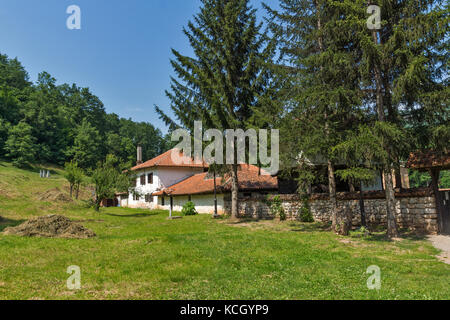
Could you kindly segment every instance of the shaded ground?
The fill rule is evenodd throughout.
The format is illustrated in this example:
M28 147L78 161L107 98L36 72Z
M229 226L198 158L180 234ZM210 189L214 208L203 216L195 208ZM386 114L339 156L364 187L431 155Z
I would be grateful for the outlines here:
M442 251L437 257L442 261L448 264L450 264L450 236L448 235L433 235L428 237L428 238L431 242L435 248Z

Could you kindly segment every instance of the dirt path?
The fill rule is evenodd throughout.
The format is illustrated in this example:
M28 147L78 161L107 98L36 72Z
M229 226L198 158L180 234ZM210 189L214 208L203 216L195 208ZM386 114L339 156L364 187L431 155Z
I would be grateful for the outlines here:
M441 254L437 256L439 259L445 263L450 264L450 236L446 235L433 235L428 237L428 238L432 243L434 247L440 250L442 250Z

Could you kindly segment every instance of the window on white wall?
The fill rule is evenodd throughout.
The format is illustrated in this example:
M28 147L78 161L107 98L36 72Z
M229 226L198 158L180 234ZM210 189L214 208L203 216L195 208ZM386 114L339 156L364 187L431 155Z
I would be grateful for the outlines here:
M153 173L149 173L151 174L148 174L148 184L153 184Z
M145 185L146 184L146 180L145 177L146 179L145 175L141 175L140 178L140 185Z

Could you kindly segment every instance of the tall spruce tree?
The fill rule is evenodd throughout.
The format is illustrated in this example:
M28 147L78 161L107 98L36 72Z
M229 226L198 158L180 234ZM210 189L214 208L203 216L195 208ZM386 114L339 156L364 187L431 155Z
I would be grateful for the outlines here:
M417 146L430 145L431 132L448 120L449 113L448 69L448 4L440 0L410 1L391 1L381 0L369 2L381 8L381 27L365 33L361 32L359 41L363 50L363 59L361 65L361 71L366 89L372 89L374 94L368 98L375 102L379 131L383 138L383 146L388 153L383 169L385 180L388 223L387 237L394 237L398 234L395 215L395 197L392 176L393 169L398 169L401 158L407 157L408 143L415 142ZM399 131L409 130L412 139L393 142L397 139ZM401 180L397 174L397 181Z
M194 52L194 57L185 56L173 49L174 58L171 62L178 79L172 78L171 90L166 93L171 101L171 108L179 121L179 125L192 131L196 120L201 120L205 129L214 128L223 131L227 129L242 129L268 127L268 118L261 117L261 110L267 110L267 95L271 94L270 72L267 66L274 54L274 46L261 34L262 24L257 24L256 11L249 4L250 0L202 0L202 6L199 13L184 31ZM232 217L238 217L238 164L235 156L234 164L230 165L232 204ZM172 128L178 126L156 106L161 116Z
M333 148L346 138L347 131L360 123L363 113L360 107L362 103L360 90L358 86L359 78L357 63L361 54L352 39L354 35L353 26L346 21L350 8L342 4L324 0L303 0L297 1L281 0L281 11L273 10L266 6L270 16L269 21L273 34L278 38L281 55L281 62L278 68L278 79L283 83L280 98L282 104L286 106L286 113L283 120L282 141L284 148L284 163L288 166L295 165L300 171L299 178L313 178L311 161L315 166L326 166L328 174L328 190L330 197L333 228L337 233L348 234L351 219L337 208L335 167L341 160L334 155ZM306 188L311 181L301 184Z
M386 190L386 208L388 219L388 236L393 237L397 235L394 203L395 199L392 172L407 155L411 142L403 138L406 129L411 133L411 141L423 146L430 145L430 131L440 132L448 119L448 59L446 35L448 31L448 4L445 8L442 1L354 1L304 0L296 1L282 0L281 13L270 9L272 29L280 38L281 51L285 59L280 73L281 77L291 79L286 91L287 105L291 107L291 119L285 120L288 134L296 124L311 132L296 141L291 136L289 150L302 151L307 155L316 153L326 157L331 143L326 139L320 139L320 131L316 134L312 130L316 127L325 132L325 137L332 136L336 141L346 142L345 134L335 128L345 129L345 118L335 116L340 114L329 109L335 102L342 112L340 101L333 99L334 88L340 83L339 78L349 86L341 85L342 93L349 96L354 109L352 125L377 135L376 139L385 152L379 154L378 160L384 171ZM367 28L367 6L377 3L381 8L381 29L372 29ZM335 204L333 194L333 167L328 165L330 197ZM317 119L317 123L301 120L309 117ZM371 127L358 126L367 122ZM338 68L343 63L350 68ZM315 102L308 103L308 97ZM334 159L330 156L327 163ZM331 115L335 121L329 121ZM354 173L361 169L356 167ZM324 100L321 106L321 96Z

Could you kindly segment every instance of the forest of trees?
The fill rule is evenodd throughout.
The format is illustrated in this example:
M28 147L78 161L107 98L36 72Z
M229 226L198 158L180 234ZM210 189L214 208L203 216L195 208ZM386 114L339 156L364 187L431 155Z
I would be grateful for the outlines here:
M26 166L45 163L61 165L72 160L88 172L97 167L98 163L105 160L107 155L111 154L118 158L124 166L130 166L136 162L136 147L139 143L143 148L143 159L151 159L168 148L167 139L152 124L143 122L138 123L128 119L120 118L115 113L107 114L103 103L88 89L66 84L56 85L56 79L46 72L40 73L36 83L30 82L28 73L17 59L11 59L0 53L0 158L8 159L18 166Z
M395 221L393 173L399 177L399 169L412 151L429 149L445 152L450 151L448 60L449 4L440 0L411 1L321 0L280 0L280 10L265 5L265 23L258 24L255 10L248 0L202 0L201 9L184 31L194 52L193 56L186 56L173 49L172 66L176 75L168 92L175 121L157 108L162 119L173 128L182 127L192 130L194 120L203 120L203 129L216 128L280 128L282 169L291 177L295 174L300 184L299 193L308 193L312 183L324 177L317 169L325 169L333 219L333 228L337 233L346 234L350 228L351 218L337 212L336 187L337 179L345 180L355 186L373 179L375 172L383 171L386 183L386 210L388 218L388 236L395 237L398 231ZM378 29L368 27L368 5L378 5L381 11L381 23ZM232 215L237 210L237 191L232 187ZM234 169L231 165L232 185L238 184Z
M393 175L399 182L400 165L407 160L410 152L427 149L448 153L450 149L450 109L448 75L449 4L442 0L405 1L327 0L280 0L280 10L265 6L265 21L258 23L257 13L248 0L202 0L199 12L183 31L193 50L193 56L186 56L174 49L171 62L174 72L167 95L175 118L169 116L157 107L156 111L171 129L180 127L193 130L194 121L201 120L205 129L280 129L280 148L283 173L298 177L300 194L310 193L311 184L320 179L328 185L334 230L342 234L348 233L350 218L337 212L336 184L338 179L346 181L356 188L382 170L385 177L388 236L395 237L397 233L394 205L395 197ZM87 89L65 84L60 86L48 73L41 73L36 84L30 83L26 72L17 60L0 55L0 157L6 157L19 165L48 162L60 164L72 159L83 169L92 169L110 153L123 162L134 163L136 144L142 144L146 160L167 149L170 143L150 124L133 122L105 112L102 102ZM237 215L238 187L237 163L224 168L231 175L232 193L232 216ZM368 4L378 5L381 11L381 24L376 28L368 28ZM319 166L325 175L317 172Z

